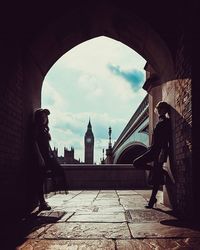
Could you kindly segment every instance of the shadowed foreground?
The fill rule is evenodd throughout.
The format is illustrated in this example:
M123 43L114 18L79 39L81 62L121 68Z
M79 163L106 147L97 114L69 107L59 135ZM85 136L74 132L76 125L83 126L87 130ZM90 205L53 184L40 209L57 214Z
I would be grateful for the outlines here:
M175 217L170 209L162 205L162 193L158 193L158 204L156 209L145 209L143 205L146 205L150 195L150 190L98 190L96 191L71 191L67 194L57 194L47 199L47 200L52 207L52 211L43 211L39 213L36 211L28 218L23 223L23 232L20 233L21 239L18 241L16 249L98 249L109 250L120 249L189 249L197 249L200 245L200 229L187 223L180 221Z

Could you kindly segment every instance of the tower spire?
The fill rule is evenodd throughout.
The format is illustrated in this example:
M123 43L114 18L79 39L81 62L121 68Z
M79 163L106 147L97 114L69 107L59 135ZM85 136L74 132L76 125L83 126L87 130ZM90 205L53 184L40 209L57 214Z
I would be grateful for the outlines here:
M89 118L88 129L92 129L92 128L90 120L90 116Z

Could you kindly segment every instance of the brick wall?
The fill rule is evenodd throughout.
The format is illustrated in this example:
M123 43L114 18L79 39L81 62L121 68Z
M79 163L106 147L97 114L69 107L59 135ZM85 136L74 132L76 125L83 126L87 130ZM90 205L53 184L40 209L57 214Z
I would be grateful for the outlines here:
M7 204L11 200L13 202L17 202L16 197L16 192L12 192L18 190L19 185L18 181L18 177L20 174L21 167L23 160L24 153L23 152L24 147L23 136L23 99L22 95L23 83L23 73L21 61L21 57L20 48L13 44L9 48L9 41L5 41L7 46L1 45L1 51L2 69L0 89L0 158L0 187L1 199Z
M192 139L191 137L192 121L191 82L191 70L188 52L185 46L183 37L181 39L177 50L176 57L176 61L175 65L176 71L176 79L163 84L162 89L163 99L169 103L172 107L171 113L172 125L173 132L172 134L173 159L171 162L171 166L172 172L175 178L176 182L174 186L172 197L173 206L181 216L186 217L190 217L194 208L194 203L193 196L194 192L193 187L193 178L192 155Z
M192 182L192 172L191 149L192 145L191 132L192 119L191 104L191 80L186 80L176 84L175 88L176 92L175 103L175 107L177 111L175 118L176 126L175 125L176 134L175 138L176 144L175 149L176 155L175 160L176 158L177 180L177 204L181 212L185 213L190 212L191 214L192 209L191 205L193 205L191 201L193 197Z
M0 213L12 215L22 215L33 207L36 194L36 176L37 172L33 163L32 149L31 126L34 108L38 108L40 105L40 94L42 78L41 73L33 59L27 51L22 51L18 45L13 43L9 45L9 41L6 41L5 45L0 43L0 48L2 64L2 70L0 86L0 169L0 196L2 201L4 202L0 209ZM15 209L15 213L11 212Z

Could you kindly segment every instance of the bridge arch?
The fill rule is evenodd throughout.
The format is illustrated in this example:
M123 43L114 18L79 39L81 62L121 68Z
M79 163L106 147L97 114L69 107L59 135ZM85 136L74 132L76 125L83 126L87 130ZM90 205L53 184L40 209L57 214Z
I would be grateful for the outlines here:
M135 141L128 144L117 153L119 154L115 155L114 160L113 159L114 164L132 164L134 159L141 155L142 154L146 152L147 148L148 147L144 144L140 142Z

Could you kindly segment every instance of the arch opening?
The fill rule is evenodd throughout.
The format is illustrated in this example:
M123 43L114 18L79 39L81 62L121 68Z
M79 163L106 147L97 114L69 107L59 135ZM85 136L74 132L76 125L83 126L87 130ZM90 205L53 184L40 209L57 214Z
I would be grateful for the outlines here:
M66 53L54 64L45 77L42 92L42 106L49 109L51 112L49 125L52 136L52 146L56 148L56 155L63 154L64 147L71 148L73 146L76 159L80 159L83 164L83 137L89 117L90 117L95 137L95 163L100 163L102 156L102 150L108 148L108 127L112 126L112 141L116 141L120 133L146 94L142 88L145 78L144 66L146 62L142 57L129 47L117 41L104 36L89 40L75 47ZM114 108L119 104L118 109Z

